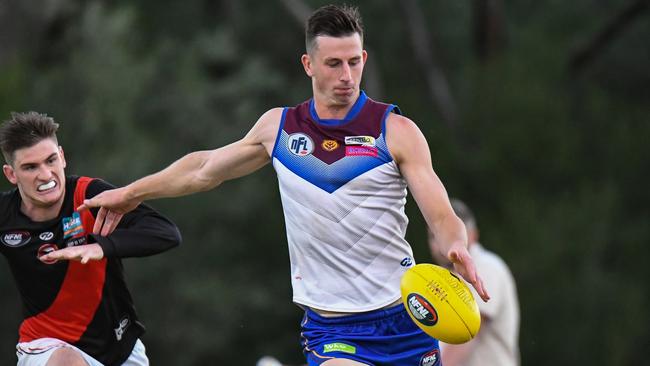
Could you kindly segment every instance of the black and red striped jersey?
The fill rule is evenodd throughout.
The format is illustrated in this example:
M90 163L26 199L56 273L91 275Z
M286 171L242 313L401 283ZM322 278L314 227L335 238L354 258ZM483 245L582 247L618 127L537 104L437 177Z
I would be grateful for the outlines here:
M19 342L25 342L46 337L60 339L74 345L106 365L120 365L128 358L136 341L144 332L144 327L138 318L124 276L121 258L147 256L167 250L180 244L181 238L177 227L169 220L148 206L143 204L124 216L113 233L105 237L91 234L97 210L75 211L85 198L89 198L114 187L104 181L85 177L67 176L66 181L66 191L63 205L57 218L42 222L34 222L20 211L21 198L17 188L0 195L0 251L7 260L22 300L23 320L19 330ZM75 261L58 261L46 264L37 258L52 250L97 242L103 249L105 258L99 261L91 261L85 265Z

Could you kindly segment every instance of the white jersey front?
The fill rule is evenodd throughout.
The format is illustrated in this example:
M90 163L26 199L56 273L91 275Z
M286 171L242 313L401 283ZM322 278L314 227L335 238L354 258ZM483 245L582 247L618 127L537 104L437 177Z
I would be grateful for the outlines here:
M405 239L408 220L404 211L407 192L406 183L386 147L384 123L387 115L395 110L394 106L371 101L363 92L344 120L319 120L311 101L284 110L273 154L273 165L277 173L285 218L290 257L294 302L317 309L341 312L359 312L373 310L390 304L400 298L399 283L402 275L414 262L411 248Z

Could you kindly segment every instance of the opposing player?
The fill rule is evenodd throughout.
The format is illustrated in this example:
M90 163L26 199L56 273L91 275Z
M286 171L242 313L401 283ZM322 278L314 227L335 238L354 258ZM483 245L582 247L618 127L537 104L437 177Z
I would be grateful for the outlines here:
M62 148L58 144L56 134L59 125L51 118L34 112L13 114L0 128L0 146L6 162L3 171L7 179L18 188L0 194L0 251L7 260L22 298L24 320L20 326L17 353L19 366L93 366L112 365L145 366L148 362L144 346L139 339L145 330L136 313L124 279L121 258L151 255L179 245L181 235L174 224L147 206L139 205L131 212L125 215L115 230L108 236L92 235L96 210L79 212L75 210L84 200L113 187L107 183L98 179L65 175L66 162Z
M123 188L105 192L85 202L85 207L101 207L95 230L109 233L116 218L105 214L126 213L144 200L162 197L174 197L215 188L225 181L254 172L271 161L277 173L287 229L294 302L306 310L301 335L304 352L310 365L352 365L365 364L418 365L424 358L429 366L438 363L438 343L413 324L400 302L399 278L414 262L411 248L405 239L407 220L404 210L408 186L428 223L435 231L440 250L475 287L484 300L488 297L468 252L464 226L451 209L445 189L433 170L428 145L416 124L401 115L397 106L372 101L359 87L367 54L363 47L363 28L357 8L328 5L316 10L308 20L306 32L306 52L301 59L305 72L312 80L313 98L293 108L274 108L263 114L247 135L239 141L215 150L190 153L160 172L141 179Z

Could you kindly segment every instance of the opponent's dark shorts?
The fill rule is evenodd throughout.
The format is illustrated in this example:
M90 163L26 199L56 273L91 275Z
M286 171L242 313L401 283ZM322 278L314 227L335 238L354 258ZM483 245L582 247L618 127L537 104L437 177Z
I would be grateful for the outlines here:
M305 355L310 366L318 365L332 358L342 358L349 359L375 366L441 366L438 341L425 333L413 323L402 304L393 307L341 317L324 317L307 308L301 326L301 344Z

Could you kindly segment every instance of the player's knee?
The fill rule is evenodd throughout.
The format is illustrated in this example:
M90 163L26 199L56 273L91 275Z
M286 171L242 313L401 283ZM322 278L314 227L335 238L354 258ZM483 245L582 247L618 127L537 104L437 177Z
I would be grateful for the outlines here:
M79 352L71 348L63 347L65 348L60 348L53 352L52 356L49 359L46 366L88 366L88 365Z

